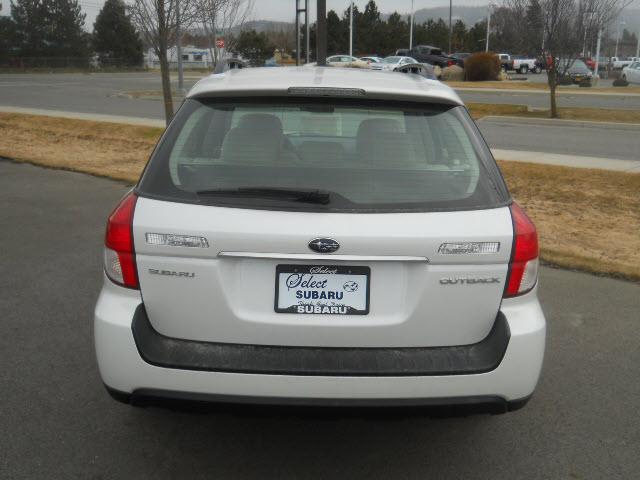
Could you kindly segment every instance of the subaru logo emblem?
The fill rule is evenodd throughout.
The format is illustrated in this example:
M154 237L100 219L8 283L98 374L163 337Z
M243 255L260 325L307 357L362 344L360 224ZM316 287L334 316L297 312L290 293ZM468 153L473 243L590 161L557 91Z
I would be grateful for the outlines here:
M317 238L310 241L308 245L310 249L316 252L321 253L332 253L338 250L340 246L338 242L332 239L328 238Z

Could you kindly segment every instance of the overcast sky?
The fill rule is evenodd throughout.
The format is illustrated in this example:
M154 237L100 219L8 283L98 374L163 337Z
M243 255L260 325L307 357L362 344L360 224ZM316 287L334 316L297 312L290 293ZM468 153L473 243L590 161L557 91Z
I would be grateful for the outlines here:
M283 21L289 21L295 17L295 0L255 0L254 19L263 19ZM390 13L396 10L401 13L408 13L411 8L411 0L376 0L379 10L384 13ZM415 9L426 8L449 5L449 0L414 0ZM340 13L349 7L350 0L327 0L327 10L333 9ZM479 6L488 4L490 0L464 0L460 1L453 0L453 10L458 5ZM310 18L315 19L316 0L309 0L311 13ZM369 0L355 0L354 3L362 10ZM634 0L631 7L634 8L640 7L640 0ZM304 0L299 0L302 5ZM501 3L499 0L495 3Z
M259 20L293 21L295 14L295 0L254 0L255 5L252 19ZM91 31L97 14L105 0L78 0L83 10L87 14L85 29ZM396 10L402 13L408 13L411 8L411 0L375 0L381 12L390 13ZM415 9L425 8L448 5L448 0L414 0ZM333 9L340 12L349 7L350 0L327 0L327 10ZM471 5L475 6L488 4L489 0L465 0L459 1L453 0L454 13L456 5ZM310 19L313 23L315 19L316 0L309 0L310 10ZM9 0L0 0L3 8L0 14L8 15L9 11ZM354 4L363 9L368 0L355 0ZM630 8L640 8L640 0L633 0ZM304 0L299 0L302 5Z
M279 20L283 20L288 17L293 18L295 14L295 0L255 0L255 17L260 19ZM411 8L411 0L376 0L379 10L384 13L390 13L396 10L402 13L408 13ZM414 0L415 7L416 9L448 5L448 0ZM327 0L327 10L335 9L338 13L344 11L349 5L349 0ZM484 5L488 4L488 0L467 0L459 3L466 5ZM315 18L316 0L309 0L311 18ZM368 1L368 0L353 1L355 5L362 10ZM299 0L302 5L304 0Z

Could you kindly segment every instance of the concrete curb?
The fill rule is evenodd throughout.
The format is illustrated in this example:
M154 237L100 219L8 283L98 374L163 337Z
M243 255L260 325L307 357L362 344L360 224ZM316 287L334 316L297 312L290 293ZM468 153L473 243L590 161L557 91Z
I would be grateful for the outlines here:
M512 93L517 94L542 94L547 96L551 93L547 90L527 89L511 89L489 88L459 87L452 87L456 92L485 93L495 93L508 94ZM580 90L572 91L562 90L556 92L558 96L567 95L589 95L602 96L625 97L640 97L640 93L608 92L586 91Z
M46 116L89 121L115 123L163 128L167 127L165 121L161 120L146 118L111 115L82 113L65 111L27 108L7 106L0 106L0 112L9 113L16 113L41 116Z
M516 123L528 125L546 126L575 127L593 128L596 127L600 129L610 129L630 131L640 131L640 123L603 122L576 120L541 118L530 118L514 116L506 116L488 115L478 120L478 122L487 121L498 123L507 121L511 124Z
M544 152L534 152L513 150L491 149L494 157L499 160L523 162L562 166L576 168L597 169L630 173L640 173L640 161L634 161L570 155L548 153Z

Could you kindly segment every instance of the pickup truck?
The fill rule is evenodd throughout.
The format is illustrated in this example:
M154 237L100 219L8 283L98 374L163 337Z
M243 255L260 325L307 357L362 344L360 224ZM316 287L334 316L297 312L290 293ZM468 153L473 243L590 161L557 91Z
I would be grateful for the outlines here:
M636 61L640 61L639 57L628 57L627 59L623 59L619 57L613 57L611 58L612 68L615 70L620 70L630 65Z
M541 67L537 59L529 57L518 55L520 56L512 56L511 61L509 67L510 70L513 70L521 74L525 74L530 72L539 73L541 72Z
M499 53L498 56L501 66L502 70L506 72L507 71L511 68L511 54Z
M420 63L425 63L443 68L457 64L456 60L444 54L440 48L426 45L417 45L410 50L407 56L412 57Z

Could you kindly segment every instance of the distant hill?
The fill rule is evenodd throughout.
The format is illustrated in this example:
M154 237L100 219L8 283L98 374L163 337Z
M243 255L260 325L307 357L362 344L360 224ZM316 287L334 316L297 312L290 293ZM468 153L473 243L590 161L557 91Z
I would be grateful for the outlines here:
M470 26L486 18L487 14L487 6L457 6L454 4L452 12L453 20L461 19L466 25ZM423 23L430 19L436 20L441 18L448 22L449 14L449 7L437 7L420 9L415 12L415 19L416 23Z
M253 21L247 21L243 26L244 29L252 29L259 33L263 32L282 31L291 30L295 31L295 26L293 22L282 22L276 21L258 20Z
M487 15L487 6L472 6L456 5L454 3L452 15L454 20L461 19L467 26L471 26L480 21L485 19ZM254 29L259 32L278 31L291 29L295 28L293 22L283 22L263 20L247 21L243 28ZM436 20L441 18L448 22L449 14L449 9L446 5L441 7L425 8L415 11L415 19L416 23L423 23L430 19ZM640 32L640 9L628 9L624 11L621 17L626 23L625 28L631 32ZM610 28L611 32L615 32L615 25L619 22L614 22ZM384 19L388 18L390 12L381 15ZM402 13L408 16L408 13Z

